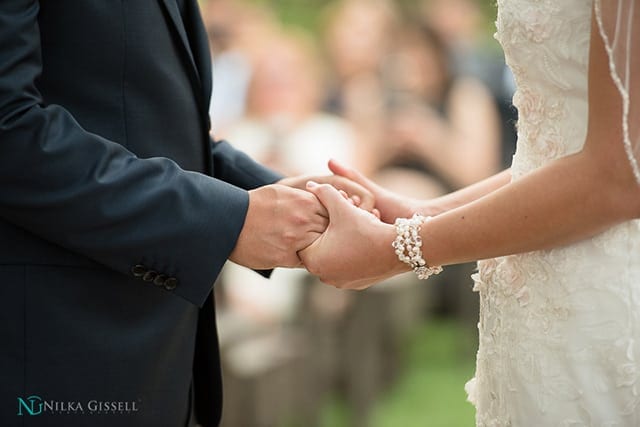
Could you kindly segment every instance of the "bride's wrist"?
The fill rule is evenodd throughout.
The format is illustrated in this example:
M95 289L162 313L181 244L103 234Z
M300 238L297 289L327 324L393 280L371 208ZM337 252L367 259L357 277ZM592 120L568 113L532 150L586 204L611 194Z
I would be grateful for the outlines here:
M404 270L411 270L422 280L427 279L433 275L439 274L442 270L441 266L428 263L423 257L423 244L421 232L422 227L429 222L431 216L425 216L417 213L409 218L397 218L394 225L394 239L391 246L399 262L404 264Z

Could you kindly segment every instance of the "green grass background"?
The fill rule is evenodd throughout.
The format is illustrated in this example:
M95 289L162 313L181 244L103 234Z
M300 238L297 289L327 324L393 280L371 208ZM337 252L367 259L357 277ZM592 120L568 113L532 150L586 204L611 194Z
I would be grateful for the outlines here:
M474 357L471 349L476 347L476 338L454 320L440 319L433 319L418 327L410 337L406 345L402 372L397 382L382 398L376 406L371 418L371 427L462 427L474 425L474 408L466 399L464 385L474 374ZM350 427L350 411L341 401L334 399L328 403L323 413L321 423L321 427Z

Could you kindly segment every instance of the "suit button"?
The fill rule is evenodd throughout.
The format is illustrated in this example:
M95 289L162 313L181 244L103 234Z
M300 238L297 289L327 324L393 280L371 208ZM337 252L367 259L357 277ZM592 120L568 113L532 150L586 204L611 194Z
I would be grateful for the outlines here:
M149 270L142 276L142 280L146 282L153 282L158 275L159 274L155 271L153 270Z
M167 279L167 276L162 274L160 274L156 276L156 277L153 281L154 285L159 286L164 286Z
M166 280L164 284L165 289L169 291L174 290L177 286L179 282L177 281L179 280L173 277L171 277L167 279Z
M148 270L144 265L139 264L134 266L131 270L132 273L134 277L138 278L143 277Z

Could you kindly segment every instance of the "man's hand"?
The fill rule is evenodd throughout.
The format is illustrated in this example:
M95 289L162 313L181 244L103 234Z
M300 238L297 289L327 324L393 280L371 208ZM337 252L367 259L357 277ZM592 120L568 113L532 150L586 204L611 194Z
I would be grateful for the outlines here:
M363 184L356 181L347 176L340 176L340 174L335 175L317 176L297 176L285 178L277 183L302 190L306 190L306 186L307 182L311 181L322 184L328 184L346 193L355 205L369 212L373 211L376 201L374 195L370 189L366 188Z
M238 264L255 269L268 269L276 267L295 267L302 264L296 252L308 246L326 229L328 222L328 213L313 193L276 184L249 191L249 206L244 225L234 249L229 259Z

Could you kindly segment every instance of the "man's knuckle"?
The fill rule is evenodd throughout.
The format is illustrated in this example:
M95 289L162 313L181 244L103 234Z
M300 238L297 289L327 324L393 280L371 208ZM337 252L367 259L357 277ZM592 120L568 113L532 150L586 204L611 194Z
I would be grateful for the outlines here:
M296 213L292 215L291 220L292 225L296 226L300 226L305 224L306 220L306 217L300 213Z
M298 237L296 233L292 230L288 230L283 233L282 238L284 242L285 246L290 246L298 241Z

